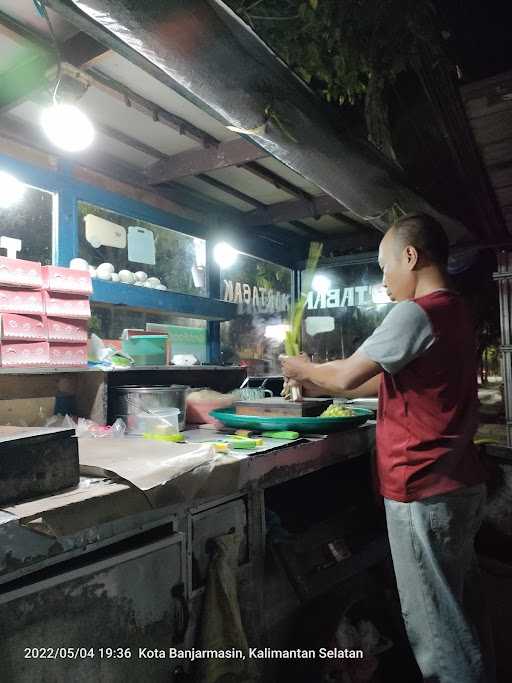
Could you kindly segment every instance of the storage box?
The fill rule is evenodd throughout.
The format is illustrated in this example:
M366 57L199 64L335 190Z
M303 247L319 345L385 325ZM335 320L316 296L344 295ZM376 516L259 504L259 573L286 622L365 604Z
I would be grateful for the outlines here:
M41 264L37 262L9 258L4 256L0 256L0 284L12 286L39 289L42 287L42 273Z
M92 282L90 274L86 271L54 266L42 266L43 287L50 292L66 293L84 295L90 295L92 292Z
M76 295L67 294L51 293L44 290L43 297L46 315L49 317L54 317L78 319L87 319L91 317L91 311L88 297L80 297Z
M4 341L0 343L0 363L2 367L41 367L48 366L49 362L49 346L48 342L30 342L14 341L10 342Z
M138 336L133 336L128 339L122 340L122 351L133 358L135 365L150 366L161 366L166 365L168 337L167 335L142 335Z
M48 331L45 317L41 316L28 316L11 313L2 313L0 316L0 338L5 341L13 340L22 341L48 341Z
M57 318L47 317L48 335L49 342L79 343L86 344L88 339L87 320L82 320L62 318Z
M0 287L0 313L12 313L34 315L44 315L44 310L43 295L41 291L33 290L27 290L4 287Z
M87 366L88 352L87 344L76 344L54 343L50 343L49 356L50 365L56 367L83 367Z
M134 435L141 435L145 433L162 435L177 434L179 431L179 419L180 409L170 407L161 410L128 415L123 418L127 426L127 432Z
M160 331L151 331L142 329L132 328L125 328L121 335L121 342L130 339L135 336L139 337L142 336L167 336L166 349L166 356L164 364L169 365L171 364L172 354L170 339L167 333Z

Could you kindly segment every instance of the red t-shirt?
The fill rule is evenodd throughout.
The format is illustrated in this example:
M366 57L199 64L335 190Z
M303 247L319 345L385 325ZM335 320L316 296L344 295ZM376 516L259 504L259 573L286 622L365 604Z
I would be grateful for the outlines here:
M462 298L453 291L440 290L413 300L424 311L430 322L433 340L427 349L394 374L384 371L380 388L377 427L377 473L380 492L384 497L403 502L410 502L480 483L485 480L485 471L473 441L478 421L477 378L477 347L471 316Z

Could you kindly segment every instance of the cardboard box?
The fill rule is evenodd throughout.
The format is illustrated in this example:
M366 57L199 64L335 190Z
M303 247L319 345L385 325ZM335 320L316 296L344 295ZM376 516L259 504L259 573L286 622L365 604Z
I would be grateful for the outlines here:
M2 367L12 368L19 367L46 367L49 363L49 343L44 341L38 342L30 342L14 341L10 342L4 341L0 343L0 363Z
M48 330L45 316L32 316L20 315L12 313L2 313L0 316L0 339L7 341L48 341Z
M87 319L91 317L91 311L88 297L80 297L76 295L55 293L51 293L47 291L43 291L43 298L46 315L49 317L80 319Z
M92 292L92 282L90 274L86 271L54 266L42 266L43 288L52 292L76 294L81 295L90 295Z
M12 313L34 315L44 315L43 293L39 290L27 290L4 287L0 287L0 313Z
M86 344L88 337L88 326L86 320L47 317L48 335L49 342L79 343Z
M88 348L87 344L76 344L54 343L50 343L49 356L50 354L50 365L56 367L83 367L87 366L88 352Z
M0 284L9 286L38 289L42 288L42 272L41 263L37 262L9 258L4 256L0 256Z

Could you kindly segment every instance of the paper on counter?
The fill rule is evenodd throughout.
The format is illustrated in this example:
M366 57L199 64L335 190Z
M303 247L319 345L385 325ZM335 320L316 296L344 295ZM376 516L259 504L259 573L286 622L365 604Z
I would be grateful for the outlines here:
M128 481L141 490L146 491L163 485L208 463L212 463L215 458L215 452L211 444L178 444L166 442L152 441L134 437L127 437L120 439L79 439L79 457L81 474L92 476L118 476Z

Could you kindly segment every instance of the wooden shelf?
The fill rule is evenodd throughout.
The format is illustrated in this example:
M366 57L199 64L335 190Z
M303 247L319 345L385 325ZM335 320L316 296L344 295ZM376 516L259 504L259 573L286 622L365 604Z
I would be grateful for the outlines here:
M198 318L211 321L215 320L220 321L231 320L237 316L237 304L216 299L168 291L163 291L119 283L115 283L93 279L93 294L91 298L92 302L127 306L179 315L183 317Z
M239 370L241 366L196 365L192 366L173 366L132 366L128 368L118 368L90 367L85 368L70 367L48 368L43 367L37 368L0 368L0 376L5 375L48 375L78 373L101 373L105 374L118 373L125 373L146 371L173 372L193 371L195 372L200 371Z

